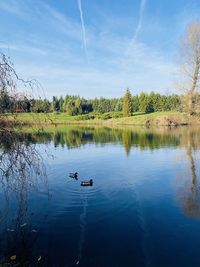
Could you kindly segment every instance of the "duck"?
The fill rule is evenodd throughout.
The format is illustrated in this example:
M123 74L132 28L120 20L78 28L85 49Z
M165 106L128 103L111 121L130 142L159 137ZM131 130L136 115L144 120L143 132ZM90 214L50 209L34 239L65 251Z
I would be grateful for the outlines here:
M87 181L81 181L81 186L92 186L93 184L93 179L91 179Z
M78 173L76 172L74 173L69 173L69 177L71 178L78 179Z

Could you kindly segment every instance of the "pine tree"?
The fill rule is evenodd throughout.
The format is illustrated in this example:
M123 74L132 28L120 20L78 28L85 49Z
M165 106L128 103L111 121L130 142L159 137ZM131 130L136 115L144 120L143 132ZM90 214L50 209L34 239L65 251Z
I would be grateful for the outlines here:
M149 95L147 93L141 92L140 96L139 97L139 111L142 112L146 113L154 111L153 110L152 103L151 103Z
M123 99L123 114L126 118L126 116L131 116L132 110L132 97L129 89L127 89Z
M82 102L80 98L81 97L78 97L75 102L75 107L77 108L77 112L78 114L82 114Z

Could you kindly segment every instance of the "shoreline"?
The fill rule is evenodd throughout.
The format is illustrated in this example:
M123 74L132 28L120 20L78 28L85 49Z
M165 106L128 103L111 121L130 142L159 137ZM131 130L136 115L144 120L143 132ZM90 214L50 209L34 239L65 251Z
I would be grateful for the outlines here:
M21 126L29 126L36 125L40 126L59 125L85 125L113 126L171 126L189 126L200 125L200 117L196 116L189 116L185 113L169 112L154 112L156 113L140 114L134 114L130 117L126 117L103 119L96 118L92 119L85 119L84 115L82 116L68 116L67 114L63 113L56 114L52 113L26 113L10 114L6 114L1 117L3 124Z

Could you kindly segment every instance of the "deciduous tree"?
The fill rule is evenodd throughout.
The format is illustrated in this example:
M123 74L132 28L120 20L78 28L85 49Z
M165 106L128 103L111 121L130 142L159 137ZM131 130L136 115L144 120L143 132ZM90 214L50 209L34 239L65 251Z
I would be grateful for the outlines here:
M199 111L199 95L198 97L200 66L200 21L196 21L189 24L186 29L183 39L182 39L180 52L181 59L180 63L182 78L181 85L181 89L184 90L183 106L189 115L192 115Z

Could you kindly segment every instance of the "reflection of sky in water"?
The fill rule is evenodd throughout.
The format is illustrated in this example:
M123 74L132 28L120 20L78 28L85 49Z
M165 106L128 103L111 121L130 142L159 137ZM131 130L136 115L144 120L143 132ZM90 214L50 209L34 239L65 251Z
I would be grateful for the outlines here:
M194 148L199 147L194 138L185 131L181 136L176 132L175 140L178 145L174 145L174 136L161 138L161 148L156 143L156 149L150 149L148 141L142 138L142 144L147 143L145 150L132 139L125 143L132 143L127 156L123 141L107 142L103 145L90 142L78 148L69 149L59 145L55 148L53 143L37 146L42 154L46 149L49 154L54 155L54 159L45 156L45 164L47 168L49 196L47 192L47 188L41 181L38 191L29 192L27 196L26 225L23 230L27 243L35 239L33 229L37 230L37 237L31 246L31 251L28 257L35 264L41 254L43 266L56 266L56 264L72 266L79 260L79 266L199 266L200 226L198 215L192 216L187 212L192 206L185 208L188 202L188 195L191 196L191 183L192 179L191 166L191 155L194 160L196 176L195 194L198 195L199 166L198 165L199 151L193 152ZM5 234L5 228L14 228L20 203L14 194L10 197L6 215L0 222L1 240L0 239L1 257L8 258L15 248L14 243L23 246L16 242L22 234L22 228L15 240L13 232ZM80 187L80 181L91 178L94 180L94 186L87 188ZM68 178L68 172L79 171L79 181ZM0 197L0 216L3 212L5 202L1 192ZM192 200L196 202L200 198L192 195ZM17 257L24 254L17 249ZM9 240L11 246L6 246Z

